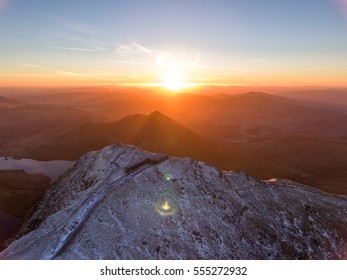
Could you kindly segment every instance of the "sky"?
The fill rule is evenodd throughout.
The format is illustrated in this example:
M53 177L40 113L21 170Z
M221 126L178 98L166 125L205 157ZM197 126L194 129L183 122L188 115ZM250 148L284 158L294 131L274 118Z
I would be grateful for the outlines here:
M176 72L181 74L187 84L278 86L326 86L347 87L347 0L160 0L61 0L57 1L37 0L0 0L0 86L51 86L92 85L154 85L162 82L169 73Z

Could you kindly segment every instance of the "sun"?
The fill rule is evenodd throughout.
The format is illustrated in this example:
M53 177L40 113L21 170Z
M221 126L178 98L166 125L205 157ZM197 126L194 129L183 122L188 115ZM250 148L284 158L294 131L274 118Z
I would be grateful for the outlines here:
M174 91L178 91L185 87L185 81L184 77L181 72L177 71L170 71L164 75L163 80L162 86L169 90Z

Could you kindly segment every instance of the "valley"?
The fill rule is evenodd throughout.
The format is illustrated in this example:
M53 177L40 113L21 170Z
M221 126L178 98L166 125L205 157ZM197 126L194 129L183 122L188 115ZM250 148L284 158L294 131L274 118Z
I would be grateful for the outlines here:
M324 186L324 191L340 194L347 194L347 187L344 183L347 176L346 168L347 160L345 149L347 141L347 114L338 107L332 108L332 103L341 101L341 93L331 94L337 98L330 103L318 102L313 98L311 104L307 100L312 94L308 92L303 103L295 94L289 98L282 92L277 95L258 92L254 91L242 94L233 92L227 94L230 89L221 87L208 88L209 95L201 95L196 92L170 95L162 93L160 89L138 88L107 87L99 88L53 89L47 92L15 94L6 97L7 103L12 104L11 97L20 105L9 108L0 106L0 156L11 156L19 158L30 158L38 160L76 160L85 153L116 143L130 144L155 152L163 152L180 157L190 157L210 163L224 170L242 170L262 179L268 179L277 177L290 179L319 188Z
M306 99L312 95L306 94L304 102L295 95L290 97L256 92L225 94L226 88L214 88L215 94L202 95L190 93L171 95L164 94L158 89L116 88L90 88L62 89L25 93L16 92L0 98L0 157L14 157L13 161L21 159L48 161L60 160L73 163L86 153L117 143L132 145L153 152L162 153L181 158L188 157L213 165L222 170L243 171L262 180L267 180L275 178L291 180L332 194L347 195L347 113L338 106L331 106L335 101L328 104L323 102L326 98L319 97L320 103L313 100L311 104ZM50 184L49 179L41 174L43 167L28 167L27 171L36 175L14 170L16 166L3 158L7 168L1 172L0 197L1 203L0 211L22 220L35 205ZM52 165L51 169L53 173L46 173L54 180L58 179L55 173L60 175L67 167L58 168ZM42 162L45 169L50 168L48 163ZM337 94L337 100L341 100L341 95Z

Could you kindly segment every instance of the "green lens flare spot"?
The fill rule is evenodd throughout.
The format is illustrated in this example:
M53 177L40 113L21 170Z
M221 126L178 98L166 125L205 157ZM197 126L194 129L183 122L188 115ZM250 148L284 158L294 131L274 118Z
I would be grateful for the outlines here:
M169 181L173 179L173 175L168 173L164 175L164 180Z

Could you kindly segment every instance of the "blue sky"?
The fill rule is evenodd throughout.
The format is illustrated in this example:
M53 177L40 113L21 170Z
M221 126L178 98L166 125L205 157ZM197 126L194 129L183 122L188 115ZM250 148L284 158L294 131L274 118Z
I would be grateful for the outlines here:
M93 1L87 0L61 1L31 0L0 0L0 84L24 83L81 83L101 84L108 83L157 83L164 72L173 69L183 72L188 81L210 84L311 85L347 85L347 37L347 18L343 6L344 0L217 0L213 1L201 0L126 0L122 1L106 0Z

